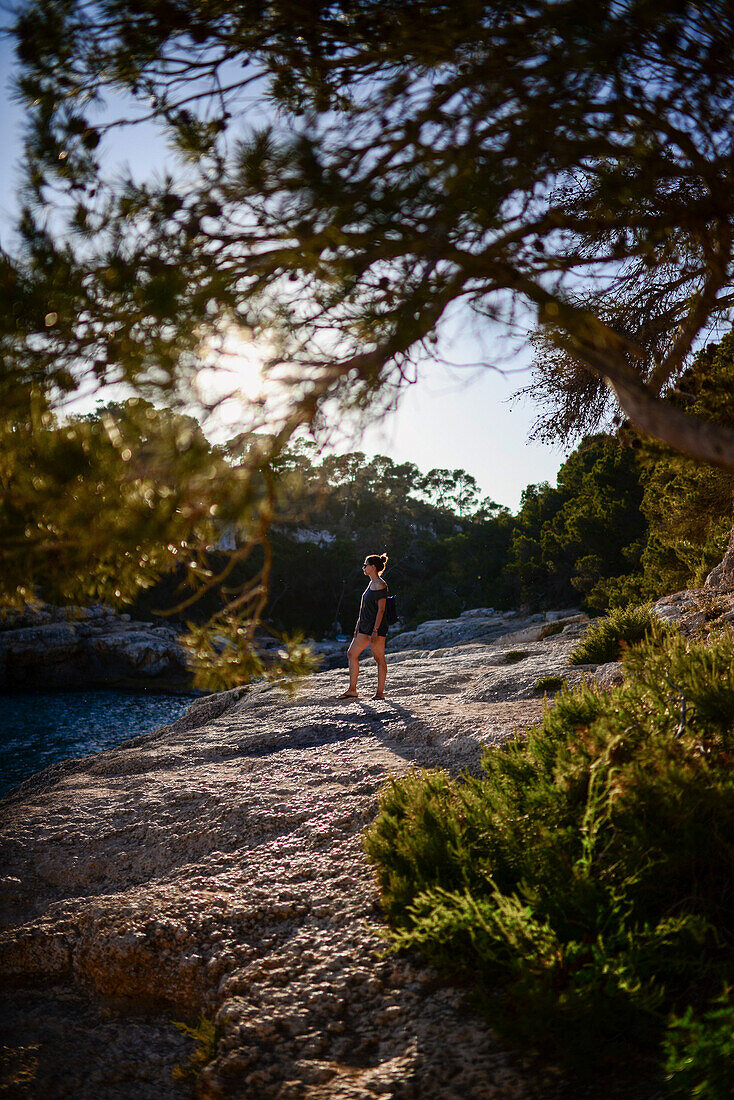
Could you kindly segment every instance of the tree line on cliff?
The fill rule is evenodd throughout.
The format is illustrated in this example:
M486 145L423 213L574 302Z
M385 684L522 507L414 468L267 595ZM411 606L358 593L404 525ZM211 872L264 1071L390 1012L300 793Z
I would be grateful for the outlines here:
M586 437L559 470L557 486L528 486L515 525L506 571L515 581L515 597L523 603L562 602L573 595L591 612L655 598L663 594L702 584L708 572L721 560L731 530L734 500L734 477L731 472L712 465L699 463L648 438L641 438L619 421L614 433ZM701 350L681 377L671 402L701 419L734 425L734 336L730 334Z
M287 625L327 631L335 620L350 630L363 552L388 548L393 560L389 573L407 623L457 615L464 609L478 606L547 608L580 604L592 614L700 584L723 555L733 518L734 475L724 469L699 463L650 440L643 442L623 424L614 432L586 436L560 467L556 485L528 485L516 515L486 499L480 502L473 479L463 471L420 472L410 463L396 464L384 457L368 460L358 454L317 460L308 448L290 450L279 466L284 491L282 519L273 535L275 555L269 613ZM734 426L734 334L700 352L678 386L677 402L689 412ZM303 527L323 534L313 542L296 542L293 535Z
M478 606L547 608L580 604L593 614L702 583L709 570L721 559L731 525L734 478L728 471L699 463L651 441L643 442L621 424L616 431L586 436L561 466L555 486L545 483L527 486L516 515L481 495L475 479L467 471L434 469L423 473L412 463L359 453L320 455L316 444L304 440L284 450L272 467L276 503L269 539L272 555L265 619L280 630L302 630L317 636L351 631L362 584L361 564L365 553L389 550L391 560L387 576L400 597L401 618L408 626L430 618L452 617ZM679 385L679 402L700 416L734 424L734 333L701 351ZM135 606L143 615L160 603L173 605L181 569L147 592ZM186 614L205 616L214 594ZM731 388L713 384L713 378L730 380Z

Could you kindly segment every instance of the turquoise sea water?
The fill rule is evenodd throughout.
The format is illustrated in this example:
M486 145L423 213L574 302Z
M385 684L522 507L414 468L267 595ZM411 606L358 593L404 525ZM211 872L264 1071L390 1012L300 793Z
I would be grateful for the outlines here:
M114 747L125 740L153 730L178 718L190 705L193 697L104 690L0 695L0 796L29 776L54 763Z

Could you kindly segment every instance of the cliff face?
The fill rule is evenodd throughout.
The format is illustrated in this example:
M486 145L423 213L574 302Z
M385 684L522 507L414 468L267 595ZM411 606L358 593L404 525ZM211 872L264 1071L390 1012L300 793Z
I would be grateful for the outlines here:
M518 1097L530 1095L526 1078L479 1019L469 1014L459 991L439 986L433 973L414 959L383 957L378 902L372 871L362 853L360 834L375 812L379 785L413 766L476 767L482 745L496 743L540 715L543 704L534 687L540 677L555 673L577 681L586 670L568 667L567 655L584 623L559 622L556 635L540 639L548 624L538 622L500 640L394 654L389 658L388 699L373 703L374 663L364 663L360 701L336 699L346 682L343 671L313 675L293 701L267 685L198 700L178 722L109 752L56 766L28 781L2 804L0 988L7 1021L5 1078L19 1096L164 1097L190 1094L170 1073L188 1045L170 1021L203 1014L216 1020L219 1038L214 1059L199 1077L197 1095L204 1097ZM82 1059L67 1057L71 1043Z

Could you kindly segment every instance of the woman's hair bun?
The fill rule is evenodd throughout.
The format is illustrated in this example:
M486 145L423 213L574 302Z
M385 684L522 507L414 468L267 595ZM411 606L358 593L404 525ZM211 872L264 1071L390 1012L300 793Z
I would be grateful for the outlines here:
M374 566L380 574L385 568L388 561L388 555L386 551L385 553L379 554L369 555L365 561Z

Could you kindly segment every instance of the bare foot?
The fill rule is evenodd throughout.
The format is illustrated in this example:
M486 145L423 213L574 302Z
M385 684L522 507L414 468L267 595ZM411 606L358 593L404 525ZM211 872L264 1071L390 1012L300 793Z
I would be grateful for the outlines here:
M342 695L338 696L339 699L354 698L356 699L360 697L355 692L345 691Z
M384 694L382 693L375 693L372 697L373 700L384 700L385 698Z

